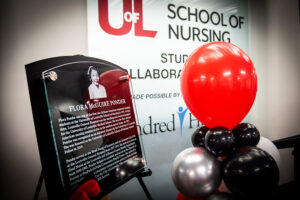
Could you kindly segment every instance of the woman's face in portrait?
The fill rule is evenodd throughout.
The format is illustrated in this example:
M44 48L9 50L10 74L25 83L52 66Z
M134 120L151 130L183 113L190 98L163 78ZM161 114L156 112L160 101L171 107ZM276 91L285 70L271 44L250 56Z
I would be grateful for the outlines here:
M92 83L96 85L96 87L99 83L98 84L99 79L99 76L96 70L92 70L91 73L91 77Z

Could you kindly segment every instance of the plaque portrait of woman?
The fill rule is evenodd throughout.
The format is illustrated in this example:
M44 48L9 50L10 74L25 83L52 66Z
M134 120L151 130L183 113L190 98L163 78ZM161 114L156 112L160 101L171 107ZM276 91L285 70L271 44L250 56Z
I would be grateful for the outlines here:
M90 99L105 98L107 98L107 94L104 86L99 83L100 74L100 70L96 67L94 66L90 66L88 70L87 74L91 83L89 87L88 88L89 95Z

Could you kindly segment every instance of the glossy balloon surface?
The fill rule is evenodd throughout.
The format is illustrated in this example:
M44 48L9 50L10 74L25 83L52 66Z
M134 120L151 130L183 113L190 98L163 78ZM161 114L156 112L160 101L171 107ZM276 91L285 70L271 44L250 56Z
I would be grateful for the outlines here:
M265 137L262 137L261 135L259 143L257 144L257 148L258 147L270 154L274 159L275 160L278 167L280 166L280 154L278 149L272 141Z
M223 178L226 185L231 191L249 199L257 199L258 197L267 196L271 195L276 188L278 184L279 178L279 170L274 159L266 152L260 148L248 146L249 147L243 147L234 155L226 161L224 168L224 174Z
M184 66L181 76L181 89L184 100L189 109L196 118L210 129L217 126L224 126L231 130L233 128L242 121L252 106L256 95L257 87L257 77L255 69L249 56L242 50L238 47L232 44L224 42L211 42L200 47L193 52L188 58Z
M186 196L190 198L198 198L205 197L215 192L220 184L222 177L221 166L219 161L204 148L198 147L200 148L189 148L185 150L178 154L173 163L172 172L172 178L175 185L179 192Z
M202 127L197 128L193 134L192 137L192 143L194 147L204 147L205 145L205 136L208 130L209 130L208 127L204 126L200 126Z
M217 156L226 156L233 152L235 149L235 140L232 131L231 131L224 127L216 127L211 129L207 132L207 133L205 137L205 145L206 149L214 155Z
M260 134L258 130L253 124L246 123L242 123L238 125L231 131L234 133L234 134L236 141L237 146L241 147L244 146L256 146L258 143L260 139Z
M217 192L207 197L205 200L239 200L237 199L233 196L233 194L222 192Z

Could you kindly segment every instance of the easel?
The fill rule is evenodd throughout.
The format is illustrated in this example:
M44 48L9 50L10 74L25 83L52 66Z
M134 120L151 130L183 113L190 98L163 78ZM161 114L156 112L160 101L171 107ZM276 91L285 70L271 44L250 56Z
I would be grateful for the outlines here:
M138 174L136 175L138 176L136 176L140 184L144 191L144 192L146 195L148 199L148 200L152 200L151 194L149 192L142 178L143 177L151 176L152 172L149 168L147 171L144 171Z
M144 177L151 176L152 174L152 172L149 168L147 171L139 172L136 176L137 180L138 178L139 183L141 186L144 192L147 197L148 200L152 200L152 199L151 195L146 186L142 178ZM43 170L41 170L41 171L37 185L34 196L34 199L32 200L38 200L38 199L42 185L44 177Z
M43 176L43 170L41 170L41 171L37 185L34 196L34 200L38 200L39 195L41 188L44 177L43 178L44 174Z

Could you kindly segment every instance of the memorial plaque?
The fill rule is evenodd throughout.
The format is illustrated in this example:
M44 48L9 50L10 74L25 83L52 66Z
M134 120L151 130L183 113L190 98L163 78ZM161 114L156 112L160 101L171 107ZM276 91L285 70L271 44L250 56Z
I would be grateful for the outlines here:
M58 58L54 58L30 64L26 66L28 80L33 112L43 169L45 173L47 191L49 197L57 198L61 197L68 199L77 188L85 182L92 179L96 180L101 190L100 196L104 195L136 175L146 167L142 143L138 133L137 122L132 95L130 78L125 70L111 63L97 59L80 56ZM51 194L55 191L60 194ZM47 177L49 181L47 186Z

